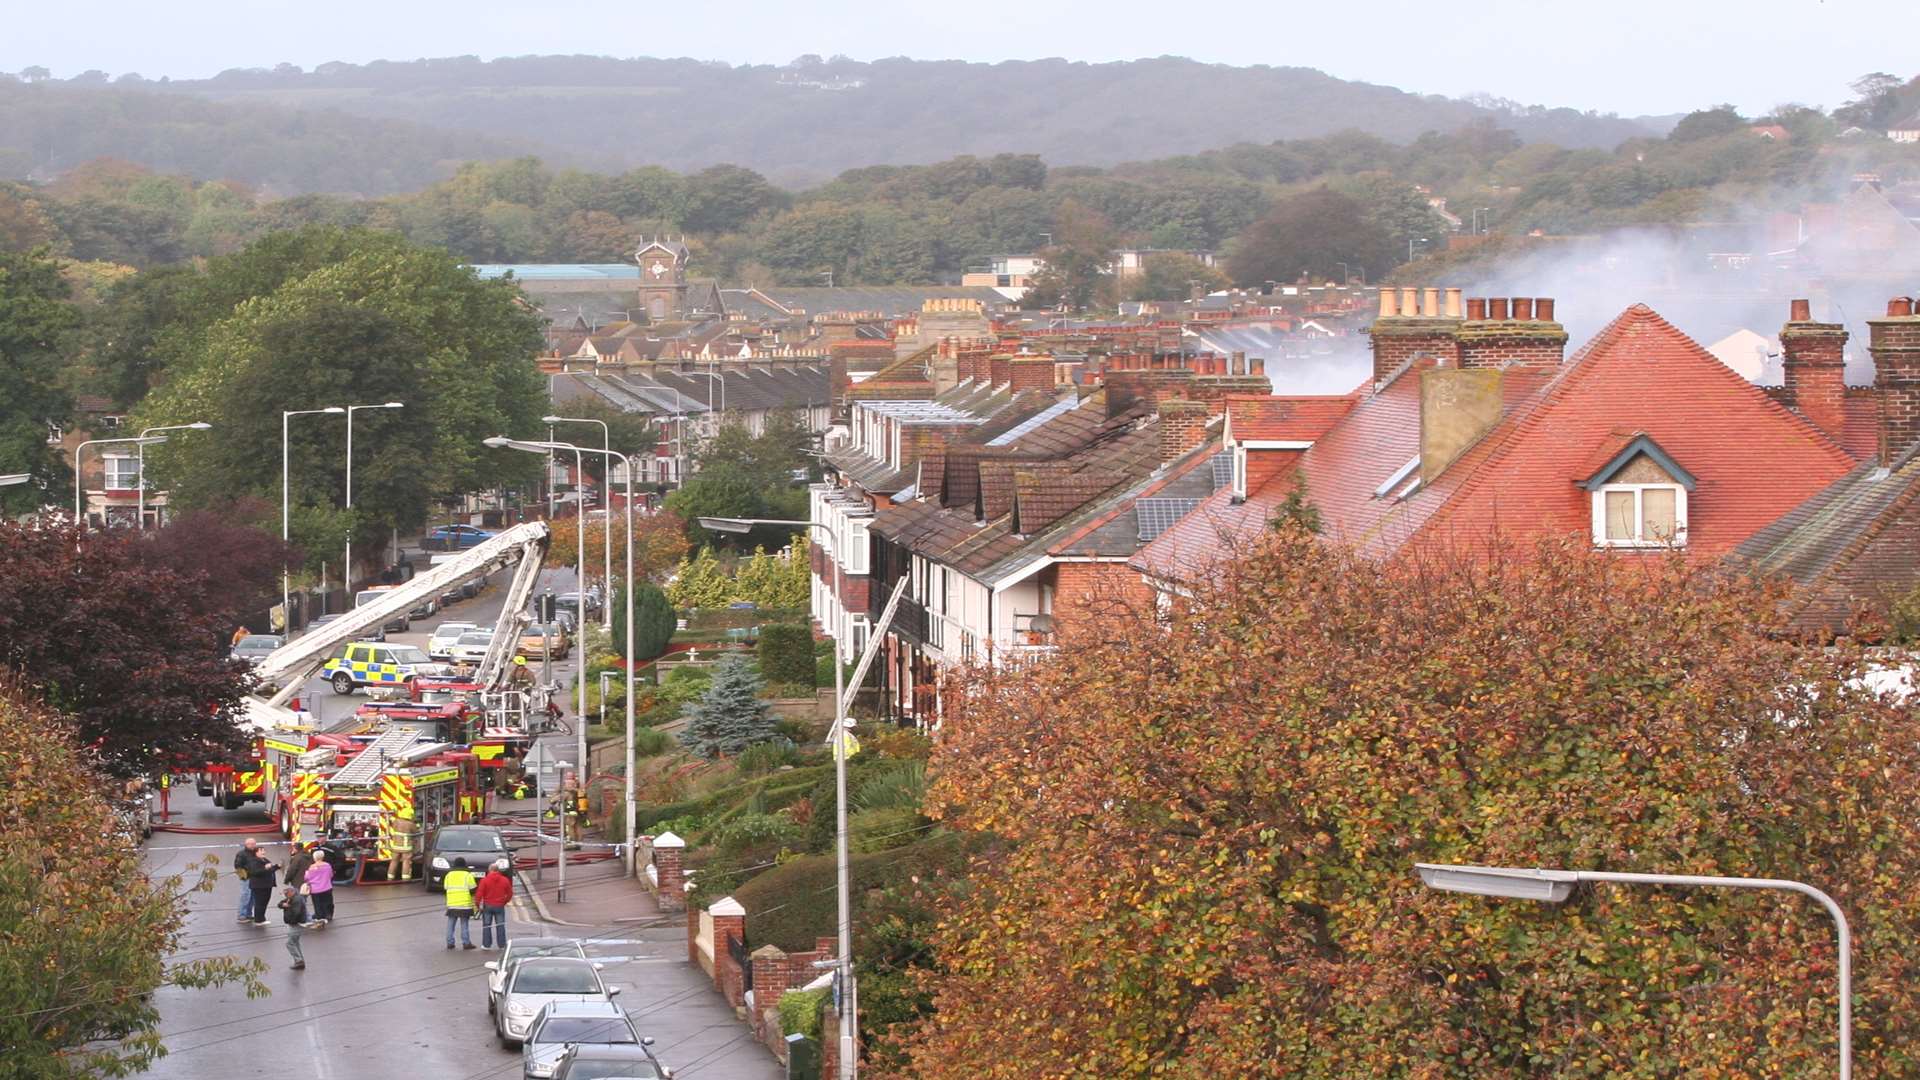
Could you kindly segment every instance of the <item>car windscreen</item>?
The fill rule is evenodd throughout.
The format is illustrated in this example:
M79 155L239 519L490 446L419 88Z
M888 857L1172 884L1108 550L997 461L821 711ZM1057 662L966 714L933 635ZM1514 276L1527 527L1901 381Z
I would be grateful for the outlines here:
M601 990L596 976L591 966L583 962L561 964L557 963L536 961L517 965L515 978L511 989L513 993L530 994L599 994Z
M526 959L548 956L563 956L573 958L582 958L580 947L575 942L563 942L548 944L524 944L516 942L510 950L511 960L516 963Z
M280 647L283 642L279 637L266 635L252 635L243 639L237 647L242 651L271 651Z
M502 837L498 832L474 831L451 832L441 833L436 842L436 848L441 851L457 851L496 852L507 850Z
M452 638L472 632L474 628L473 624L443 624L434 630L432 637L437 638Z
M630 1044L636 1041L627 1022L619 1019L551 1018L535 1032L531 1041L538 1043L573 1043Z
M364 606L385 596L389 590L366 590L356 594L355 607Z
M643 1060L626 1059L607 1061L598 1061L583 1057L575 1057L566 1073L570 1080L658 1080L660 1074L651 1063Z
M405 664L427 664L433 662L423 650L412 646L391 646L394 662Z

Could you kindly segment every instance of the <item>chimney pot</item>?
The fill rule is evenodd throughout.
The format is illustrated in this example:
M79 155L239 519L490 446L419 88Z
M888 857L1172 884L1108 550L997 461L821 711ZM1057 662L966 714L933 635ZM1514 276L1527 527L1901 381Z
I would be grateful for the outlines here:
M1413 287L1405 287L1401 288L1400 304L1401 314L1405 316L1415 316L1419 314L1417 289Z
M1458 318L1462 317L1461 301L1462 297L1462 289L1455 287L1445 289L1445 302L1444 315L1449 318Z
M1434 287L1429 287L1424 289L1422 301L1422 314L1430 317L1436 317L1440 316L1439 289Z
M1538 321L1547 322L1555 321L1555 299L1541 297L1534 300L1535 317Z
M1811 322L1810 303L1808 299L1798 298L1790 300L1790 307L1789 322Z
M1379 317L1393 317L1397 315L1396 294L1391 288L1382 288L1379 292Z
M1906 297L1896 297L1889 300L1887 312L1888 317L1906 317L1915 314L1915 299Z
M1487 301L1483 298L1471 298L1466 301L1466 318L1470 321L1484 321L1487 317Z
M1517 321L1531 321L1533 317L1533 306L1531 298L1516 297L1511 299L1513 318Z
M1509 310L1507 298L1494 297L1487 300L1488 310L1488 319L1498 321L1506 321L1509 317Z

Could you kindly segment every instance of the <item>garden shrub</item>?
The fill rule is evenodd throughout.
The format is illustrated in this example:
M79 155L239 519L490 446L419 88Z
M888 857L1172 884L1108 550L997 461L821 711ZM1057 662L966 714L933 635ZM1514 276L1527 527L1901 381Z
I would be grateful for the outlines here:
M788 990L778 999L777 1008L783 1035L798 1034L817 1041L820 1037L822 1026L822 1009L830 999L830 988L823 987L815 990Z
M793 684L805 686L809 695L814 682L815 670L812 632L810 626L794 623L769 624L762 627L757 647L757 656L762 675L771 684Z

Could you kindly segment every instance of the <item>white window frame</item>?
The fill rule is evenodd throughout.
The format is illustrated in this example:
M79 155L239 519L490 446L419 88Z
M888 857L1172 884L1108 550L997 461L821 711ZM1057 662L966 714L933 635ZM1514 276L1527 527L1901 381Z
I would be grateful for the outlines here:
M137 491L139 486L139 475L138 460L134 455L118 454L103 455L103 490L111 492ZM116 477L116 464L126 466L126 476ZM116 484L116 478L125 481Z
M1237 445L1232 448L1231 461L1231 488L1232 498L1236 501L1243 501L1248 497L1247 466L1247 451L1245 447Z
M1686 547L1688 531L1688 491L1684 485L1674 482L1605 484L1591 492L1591 527L1593 542L1597 548L1649 548ZM1631 492L1634 497L1633 523L1637 534L1644 522L1642 500L1643 492L1649 489L1663 489L1675 492L1675 534L1669 539L1638 537L1624 540L1608 538L1606 527L1606 495L1610 492Z

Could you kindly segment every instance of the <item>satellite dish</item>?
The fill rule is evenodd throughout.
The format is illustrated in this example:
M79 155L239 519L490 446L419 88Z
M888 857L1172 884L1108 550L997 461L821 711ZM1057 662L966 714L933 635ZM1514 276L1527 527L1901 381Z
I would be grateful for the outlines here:
M1033 632L1044 634L1051 634L1056 629L1055 618L1049 614L1040 614L1032 617L1030 627Z

